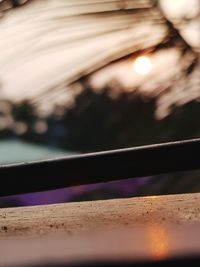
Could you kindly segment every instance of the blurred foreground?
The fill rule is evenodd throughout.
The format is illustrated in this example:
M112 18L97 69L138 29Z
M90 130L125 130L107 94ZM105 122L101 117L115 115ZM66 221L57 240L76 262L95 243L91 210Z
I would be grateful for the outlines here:
M0 23L1 48L0 57L1 68L0 73L0 143L1 163L40 159L51 156L68 155L68 153L81 153L144 145L200 137L200 122L198 117L200 113L200 49L199 24L200 9L198 1L116 1L84 1L81 6L79 1L59 1L51 0L45 1L35 0L13 9L18 5L9 1L0 1L2 9L2 17ZM162 194L186 192L196 192L200 191L199 171L187 173L168 174L157 177L148 177L125 182L120 182L58 190L53 192L21 197L5 198L1 200L2 205L15 205L34 204L140 195ZM28 148L21 157L17 150L28 141ZM9 148L10 158L4 159ZM12 159L13 150L18 157Z

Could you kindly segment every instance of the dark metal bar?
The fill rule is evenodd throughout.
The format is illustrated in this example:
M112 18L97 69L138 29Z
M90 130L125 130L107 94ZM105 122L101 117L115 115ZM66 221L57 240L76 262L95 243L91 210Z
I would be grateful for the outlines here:
M42 191L78 185L105 182L109 181L160 174L163 173L196 169L200 169L200 159L198 155L200 152L200 139L191 140L161 144L124 149L73 156L59 159L17 164L7 165L0 166L0 179L1 183L0 192L0 196Z

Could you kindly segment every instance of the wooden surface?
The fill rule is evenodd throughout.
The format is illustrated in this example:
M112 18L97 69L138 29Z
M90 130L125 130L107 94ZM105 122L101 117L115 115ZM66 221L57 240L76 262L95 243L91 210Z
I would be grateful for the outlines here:
M66 266L74 266L74 263L83 263L96 262L123 262L130 261L134 263L141 261L153 262L159 260L166 260L178 257L198 257L199 261L200 241L199 237L200 233L200 193L196 194L173 195L165 196L107 200L30 207L0 209L0 267L30 266L35 267L52 264Z
M92 232L75 236L61 235L27 239L18 238L12 239L0 239L0 267L25 267L70 266L78 266L73 263L86 263L79 266L92 266L87 263L123 262L124 263L128 261L134 263L143 261L148 262L161 261L178 257L184 257L184 264L177 265L180 266L199 266L200 260L199 254L200 248L200 239L198 238L200 234L200 229L198 225L176 226L156 226L137 227L122 229L122 228L109 231ZM194 265L190 263L185 265L185 258L198 257L199 261ZM173 264L161 266L177 266ZM154 264L149 265L154 267ZM106 266L104 264L99 266ZM119 266L125 266L123 264ZM136 266L132 264L130 266Z
M200 222L200 193L188 194L151 197L147 197L123 199L108 200L51 205L15 208L0 209L0 237L35 237L54 234L64 233L71 236L77 234L92 231L107 230L122 227L128 227L147 226L171 224L181 225L185 224L198 223Z

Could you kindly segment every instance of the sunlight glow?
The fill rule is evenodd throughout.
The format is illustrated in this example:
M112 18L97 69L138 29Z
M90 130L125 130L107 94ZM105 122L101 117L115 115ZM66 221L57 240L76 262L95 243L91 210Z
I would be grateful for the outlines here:
M160 0L160 3L162 8L167 15L172 18L179 18L184 16L188 16L194 15L198 13L199 0Z
M148 57L144 56L140 56L142 57L139 57L135 60L133 64L133 68L136 73L141 75L145 75L149 73L152 69L152 65L151 61Z

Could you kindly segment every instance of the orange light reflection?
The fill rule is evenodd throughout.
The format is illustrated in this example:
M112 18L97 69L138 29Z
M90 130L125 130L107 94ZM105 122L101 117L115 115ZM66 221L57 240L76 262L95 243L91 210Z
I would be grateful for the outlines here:
M150 251L150 255L153 259L158 260L166 258L168 256L169 248L169 243L168 238L166 232L164 228L160 226L150 226L152 227L148 227L147 234L148 232Z

